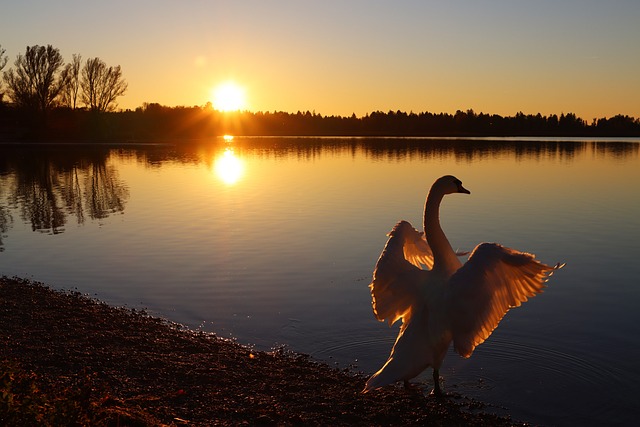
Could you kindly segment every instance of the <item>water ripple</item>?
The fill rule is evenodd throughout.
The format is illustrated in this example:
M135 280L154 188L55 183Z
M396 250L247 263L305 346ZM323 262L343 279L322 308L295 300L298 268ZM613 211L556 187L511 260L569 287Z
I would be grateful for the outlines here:
M596 360L593 354L585 355L577 351L572 353L554 347L545 343L525 343L496 337L485 347L480 346L476 352L487 354L487 359L493 364L500 364L512 362L524 363L539 372L547 372L558 378L571 378L572 382L578 381L584 384L598 385L605 381L609 382L616 381L623 382L625 375L624 371L608 362Z
M623 383L625 379L625 371L604 360L597 360L593 354L582 354L578 351L569 352L565 349L556 348L553 343L540 343L515 341L512 336L507 339L499 337L492 337L490 342L477 348L472 360L479 360L482 366L479 373L472 374L474 381L479 379L484 382L483 388L488 387L495 380L483 374L483 370L489 370L509 364L521 364L537 376L554 378L554 382L569 384L582 384L586 386L595 386L605 383ZM341 336L319 337L312 355L319 359L333 359L343 363L352 363L357 360L358 366L366 372L372 372L379 368L378 362L387 357L395 339L394 335L377 335L357 340L346 331ZM454 372L462 359L450 348L443 367Z

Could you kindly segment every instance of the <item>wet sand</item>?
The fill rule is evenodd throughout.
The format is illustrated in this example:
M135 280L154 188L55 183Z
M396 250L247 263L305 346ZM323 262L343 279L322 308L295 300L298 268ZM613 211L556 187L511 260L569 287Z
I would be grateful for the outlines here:
M6 371L8 366L23 372L36 383L38 392L52 399L80 399L93 424L131 426L179 425L196 426L221 425L487 425L495 426L526 425L491 413L489 406L453 392L443 399L425 396L425 390L406 391L401 387L389 386L365 395L361 394L366 378L363 374L328 366L305 355L282 349L267 352L257 351L209 333L196 332L138 310L110 306L75 292L55 291L42 284L22 279L2 277L0 282L0 367Z

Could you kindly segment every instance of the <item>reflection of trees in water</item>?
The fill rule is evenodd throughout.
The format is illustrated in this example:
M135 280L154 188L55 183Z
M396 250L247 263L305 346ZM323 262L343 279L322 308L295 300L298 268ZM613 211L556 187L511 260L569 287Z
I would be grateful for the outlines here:
M617 159L623 159L632 154L638 156L640 144L633 144L625 142L617 141L612 141L610 142L598 142L594 143L594 151L597 153L598 157L613 157Z
M591 141L587 139L563 140L522 138L500 139L421 138L321 137L271 137L265 138L245 137L236 137L230 145L221 140L204 143L187 143L168 146L157 145L141 146L119 151L118 155L123 158L133 159L149 168L161 168L164 162L191 164L205 163L212 164L216 157L224 154L225 149L231 145L240 156L249 153L253 156L268 158L289 158L294 157L299 161L308 161L327 155L342 155L349 152L353 158L363 154L369 158L382 161L410 159L451 159L474 162L504 156L513 156L519 160L540 160L548 158L570 160L579 155L594 151L603 156L611 156L622 158L638 154L640 146L637 142L613 141Z
M504 156L513 156L519 160L539 160L547 158L556 158L566 160L570 160L578 155L584 154L595 143L586 141L556 141L548 140L544 141L522 140L492 140L430 139L426 140L417 139L409 140L390 140L385 144L363 144L364 151L373 158L383 160L409 158L433 158L442 159L451 158L473 162L480 160L489 160L493 158ZM601 149L608 153L614 152L618 153L623 152L623 156L638 152L639 145L635 143L611 143L600 143Z
M128 195L128 189L119 179L115 168L107 165L109 151L105 149L96 150L68 148L21 148L2 149L3 160L0 166L0 183L4 191L0 195L0 231L7 232L11 210L16 210L24 221L31 224L32 230L55 234L63 232L69 217L75 217L77 224L83 224L86 218L95 219L103 219L113 213L123 212Z
M3 172L2 163L4 159L0 160L0 252L4 251L3 240L9 228L13 221L13 218L9 209L9 208L2 203L6 196L5 195L8 187L5 185L5 181Z
M4 251L3 242L3 238L7 232L10 224L12 223L12 217L8 209L4 206L0 206L0 252Z
M91 165L91 171L86 175L85 182L85 204L91 219L100 219L108 217L111 213L123 212L125 201L128 196L128 191L117 179L117 172L115 168L111 167L107 167L105 163L99 164L95 163Z
M77 223L80 224L84 223L85 219L84 214L84 209L82 203L82 194L83 192L77 170L73 170L69 173L64 173L62 177L63 182L61 196L63 199L65 206L70 207L70 212L75 213Z
M65 221L65 217L64 212L61 208L58 198L54 192L56 177L52 176L42 176L46 179L40 182L31 180L25 182L18 180L13 197L19 207L21 217L26 221L30 221L33 230L45 231L49 230L54 234L62 232Z
M362 153L373 159L384 161L410 159L454 159L472 162L510 155L523 160L539 160L547 158L555 158L569 160L590 150L596 150L604 155L611 155L621 158L631 155L638 155L640 144L633 142L616 141L560 140L506 139L410 138L242 138L234 138L233 147L250 150L259 155L278 157L296 156L301 161L310 160L328 154L337 154L349 152L354 158ZM190 158L184 155L183 159Z

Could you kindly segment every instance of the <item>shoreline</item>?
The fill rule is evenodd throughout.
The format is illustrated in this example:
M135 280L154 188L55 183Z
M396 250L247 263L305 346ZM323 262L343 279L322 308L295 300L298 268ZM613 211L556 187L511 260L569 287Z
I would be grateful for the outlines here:
M0 380L0 392L12 391L18 415L33 416L23 408L39 410L51 419L51 411L65 422L74 421L81 425L181 426L238 425L490 425L495 426L528 425L491 413L485 404L453 392L444 399L426 397L421 390L410 392L391 386L365 394L360 393L367 378L363 374L333 367L304 355L283 349L257 351L211 333L197 332L139 310L111 306L76 292L54 290L41 283L19 278L0 277L0 343L0 378L12 378L14 386ZM28 408L29 396L17 386L26 378L34 385L38 399ZM14 413L4 413L0 394L0 421ZM76 411L56 412L56 407L71 408Z

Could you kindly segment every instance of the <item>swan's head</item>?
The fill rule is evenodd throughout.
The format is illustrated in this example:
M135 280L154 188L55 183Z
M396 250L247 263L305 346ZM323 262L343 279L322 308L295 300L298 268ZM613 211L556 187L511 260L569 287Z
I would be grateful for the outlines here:
M438 189L442 194L446 194L461 193L470 194L470 191L463 187L462 182L457 178L451 175L447 175L438 179L433 185L432 189Z

